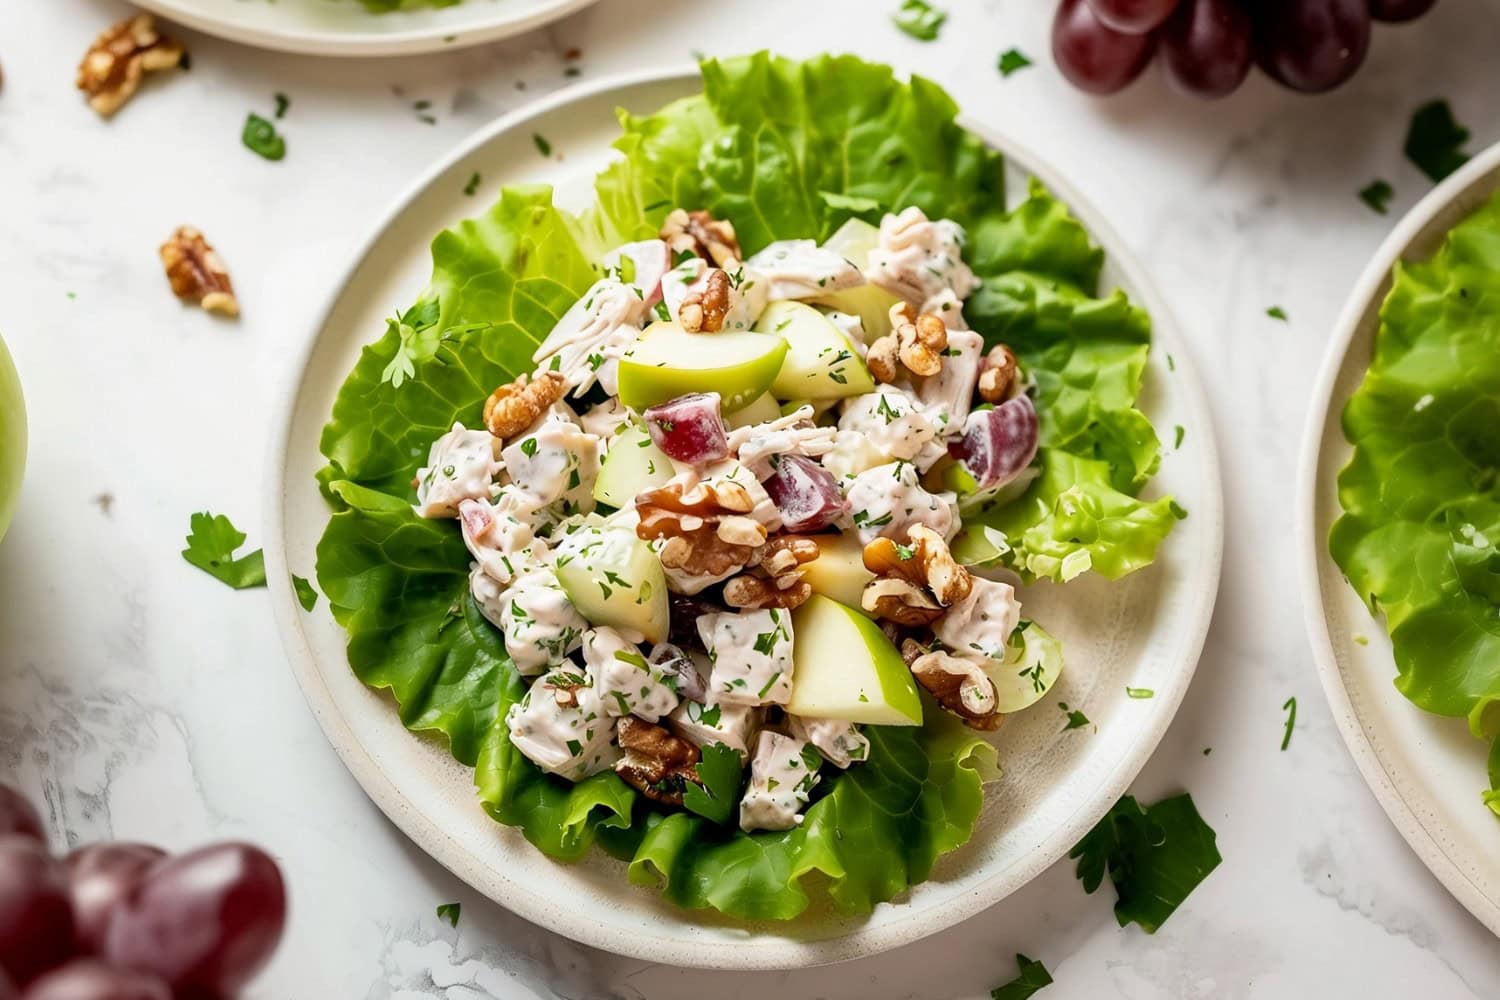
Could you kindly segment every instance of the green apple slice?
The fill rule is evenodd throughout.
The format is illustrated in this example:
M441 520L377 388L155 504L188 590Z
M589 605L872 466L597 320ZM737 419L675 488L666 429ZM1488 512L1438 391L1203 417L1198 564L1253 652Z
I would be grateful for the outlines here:
M1059 641L1033 622L1024 618L1007 642L1005 659L1001 660L985 660L984 670L995 685L998 711L1004 713L1021 711L1042 699L1057 681L1063 667L1062 647Z
M748 405L738 410L725 414L724 419L730 429L776 420L783 415L782 411L776 399L769 393L765 393Z
M664 572L659 560L646 541L637 538L633 531L606 524L586 524L575 529L557 545L554 565L558 582L576 609L591 625L634 630L653 643L666 639L669 622L669 598Z
M778 301L770 305L762 314L754 328L758 331L783 337L789 349L771 388L771 394L781 399L822 398L841 398L874 392L874 382L865 364L854 352L846 337L829 319L815 308L799 301Z
M869 253L879 245L879 230L877 226L858 218L849 218L824 242L824 248L838 254L853 263L862 270L868 266Z
M640 492L663 485L673 476L674 468L670 460L651 440L648 431L637 425L628 425L622 429L610 444L593 487L593 496L598 501L620 509L627 508Z
M863 547L857 535L851 533L816 537L820 549L818 557L800 568L803 580L808 583L814 593L821 594L849 607L861 608L861 594L867 584L875 575L866 569L863 562Z
M648 327L620 361L618 377L619 399L628 407L640 410L691 392L717 392L722 396L722 412L732 412L749 404L771 388L787 352L786 340L748 331L708 333L689 333L673 322L662 321Z
M794 660L793 690L785 711L803 717L828 718L875 725L909 726L922 724L922 705L914 680L896 649L873 621L852 608L817 593L793 612Z
M889 309L901 299L877 285L866 284L816 297L810 302L860 317L867 345L890 332ZM825 248L838 253L862 269L868 268L869 253L879 245L879 231L877 227L860 219L850 218L824 244Z

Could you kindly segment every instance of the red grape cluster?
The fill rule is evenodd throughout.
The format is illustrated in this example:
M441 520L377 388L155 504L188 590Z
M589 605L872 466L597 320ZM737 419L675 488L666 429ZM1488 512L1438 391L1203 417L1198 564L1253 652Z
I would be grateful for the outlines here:
M1170 82L1193 96L1218 99L1236 90L1255 62L1270 77L1298 92L1317 93L1338 87L1358 69L1368 50L1372 20L1399 22L1417 18L1432 8L1437 0L1061 0L1052 27L1053 60L1076 87L1100 95L1117 92L1136 78L1157 54Z
M140 843L106 842L78 848L60 860L49 855L40 816L14 789L0 784L0 1000L228 1000L269 960L282 934L286 911L285 888L276 862L257 848L241 843L221 843L176 856Z

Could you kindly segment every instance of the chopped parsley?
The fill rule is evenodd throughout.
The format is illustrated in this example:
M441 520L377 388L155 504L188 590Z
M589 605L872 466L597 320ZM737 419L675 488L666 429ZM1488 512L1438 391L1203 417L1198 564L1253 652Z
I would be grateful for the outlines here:
M697 721L706 726L713 727L719 726L721 719L722 708L718 705L701 707Z
M441 920L445 920L449 923L450 927L456 927L460 918L461 910L461 903L453 902L439 905L436 909L436 915Z
M1072 709L1065 703L1060 702L1058 707L1067 715L1067 721L1063 731L1075 730L1090 725L1090 721L1081 710Z
M534 133L532 138L535 146L541 156L549 158L552 154L552 147L549 141L539 133Z
M1174 450L1180 450L1185 436L1185 428L1181 425L1174 425Z
M741 775L741 765L738 753L722 743L716 742L702 746L699 761L696 766L697 781L686 782L683 787L683 805L688 810L719 824L727 822L732 814L739 790Z
M251 151L269 161L279 161L284 158L286 151L285 139L277 131L274 124L269 120L252 112L247 115L241 138L243 145Z
M299 602L304 611L311 612L316 605L318 598L318 593L307 579L293 575L292 580L295 592Z
M1296 698L1293 696L1288 698L1281 708L1288 713L1285 723L1284 734L1280 747L1283 752L1287 750L1292 736L1296 718L1297 704Z
M531 437L524 440L521 444L521 452L527 457L535 457L538 452L539 444L537 438Z
M1053 983L1052 977L1040 961L1035 961L1018 952L1016 959L1018 974L1014 979L993 989L990 993L992 1000L1029 1000L1036 992Z
M1266 315L1273 319L1285 322L1288 321L1288 315L1282 307L1278 306L1271 306L1266 311Z
M1358 191L1358 196L1367 206L1377 213L1382 215L1387 214L1389 201L1394 196L1394 189L1388 182L1382 179L1376 179Z
M628 664L644 671L649 671L649 667L645 658L637 651L620 650L614 653L614 659Z
M482 180L481 174L476 171L471 174L471 176L463 189L463 193L467 196L472 196L476 194L481 184Z
M1188 794L1182 794L1143 808L1131 795L1123 796L1103 819L1070 851L1069 858L1077 860L1076 874L1088 894L1098 889L1107 871L1116 891L1115 915L1121 927L1133 921L1148 933L1154 933L1222 860L1213 829L1204 822Z
M1015 72L1032 65L1032 61L1024 54L1016 48L1011 48L1002 53L999 57L997 67L1002 77L1008 77Z
M275 105L274 118L279 120L283 118L289 109L291 102L289 97L283 93L278 92L273 95Z
M267 585L262 549L258 549L238 558L233 554L246 540L246 535L236 529L227 516L201 512L192 514L190 521L190 533L185 539L187 547L180 553L186 561L235 589L246 589Z
M576 740L571 739L567 741L566 745L570 753L573 757L577 757L581 755L582 751L582 744Z
M1404 152L1408 160L1435 182L1441 181L1467 162L1470 156L1461 149L1470 136L1470 131L1456 121L1446 100L1439 99L1430 102L1417 109L1412 115L1404 145Z

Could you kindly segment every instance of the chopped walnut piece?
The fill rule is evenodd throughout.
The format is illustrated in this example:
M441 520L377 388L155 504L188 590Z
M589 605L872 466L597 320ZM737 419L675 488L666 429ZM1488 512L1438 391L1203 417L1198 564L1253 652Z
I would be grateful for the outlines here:
M932 651L917 657L911 664L912 675L944 708L960 717L971 728L987 731L998 729L1005 717L997 710L997 697L993 683L979 664L969 659L940 651Z
M179 226L160 247L159 253L173 292L180 298L197 304L207 311L228 316L238 316L239 308L227 269L221 257L206 241L201 232L190 226Z
M565 379L560 372L550 370L537 373L531 380L524 374L513 381L496 388L484 404L483 420L490 433L498 438L508 439L527 429L561 398L567 388Z
M864 566L877 577L866 586L862 599L865 610L903 625L928 625L940 618L947 608L967 596L972 587L972 578L967 569L957 563L940 534L920 523L908 528L908 545L901 545L886 537L876 538L865 546L863 553Z
M1009 348L1002 344L992 348L985 357L977 383L978 393L985 402L997 404L1005 400L1018 372L1017 360Z
M729 482L699 482L684 492L684 483L675 481L640 494L636 499L638 537L648 540L665 540L658 554L664 566L692 575L721 576L752 562L758 549L766 542L766 528L748 515L754 503L745 487Z
M770 539L761 551L759 559L747 572L731 579L725 585L723 594L726 604L739 609L761 609L770 608L793 609L805 603L812 595L811 586L802 580L800 567L818 558L820 549L816 539L803 536L781 535Z
M135 94L145 73L169 69L180 64L185 51L180 43L159 33L153 15L139 14L114 24L97 37L79 65L76 78L76 86L88 95L90 106L101 115L107 117L113 114Z
M696 765L700 757L699 749L688 741L674 735L662 726L650 723L633 716L625 716L620 719L617 732L618 743L624 754L614 769L625 782L643 793L647 798L666 804L681 805L683 800L683 783L698 780Z
M890 308L892 332L878 339L870 345L866 360L870 371L878 382L893 383L900 379L903 367L914 376L929 377L941 373L943 354L948 342L946 326L941 318L931 313L918 313L909 303L900 302Z
M720 332L729 311L729 295L730 285L728 275L724 270L715 268L708 271L702 288L690 292L686 295L678 309L678 320L682 328L689 332Z
M679 208L670 212L664 220L660 235L674 254L686 251L724 268L741 261L741 251L732 222L713 218L707 211L698 210L691 212Z

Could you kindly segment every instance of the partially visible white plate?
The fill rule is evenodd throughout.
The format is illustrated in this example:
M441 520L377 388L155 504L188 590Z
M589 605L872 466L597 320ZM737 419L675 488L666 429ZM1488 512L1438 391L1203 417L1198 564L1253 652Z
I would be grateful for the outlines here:
M465 0L456 6L373 14L356 0L131 0L142 7L185 26L235 42L286 52L332 56L385 56L422 53L497 40L541 26L588 6L596 0Z
M1470 735L1465 721L1427 714L1405 699L1393 684L1396 674L1393 651L1382 622L1374 620L1331 557L1327 542L1333 523L1342 512L1337 493L1337 475L1353 453L1340 428L1342 411L1370 365L1382 301L1391 288L1391 271L1397 260L1426 258L1438 249L1445 234L1500 188L1500 147L1497 143L1438 185L1397 224L1358 280L1342 312L1314 392L1302 448L1296 516L1306 623L1323 687L1345 741L1368 785L1403 837L1448 890L1490 930L1500 936L1500 822L1480 803L1479 793L1486 785L1486 747Z
M1009 157L1012 199L1033 172L1069 203L1108 255L1105 284L1124 288L1154 317L1156 334L1143 405L1158 428L1186 427L1183 445L1167 453L1153 490L1175 494L1190 512L1164 546L1157 564L1117 583L1080 579L1063 588L1036 586L1023 595L1029 613L1063 639L1070 666L1047 701L1010 721L997 736L1005 777L987 789L985 810L970 845L942 859L930 880L865 918L849 920L819 910L787 924L750 926L672 907L654 891L630 887L621 864L597 852L576 866L557 865L481 811L471 776L440 744L404 731L388 696L364 688L346 665L345 638L322 601L311 615L298 608L288 573L312 576L316 543L330 516L315 484L319 435L341 383L365 345L381 331L392 304L413 301L430 277L429 242L441 228L482 210L503 182L552 182L562 203L582 205L617 133L616 106L642 114L701 88L696 71L631 76L571 89L496 122L445 159L395 204L356 258L287 378L288 392L268 458L266 557L284 647L310 705L337 751L374 801L420 846L479 891L524 917L587 944L652 961L724 969L793 968L871 955L944 929L1004 898L1060 858L1125 791L1165 732L1187 688L1203 644L1218 584L1222 543L1222 501L1213 432L1202 392L1171 315L1104 218L1036 157L973 121L967 124ZM1059 699L1084 710L1098 728L1063 734ZM476 170L485 178L481 195L467 198L462 189ZM555 152L552 160L538 157L532 135L545 134ZM1154 699L1127 698L1125 686L1154 689Z

